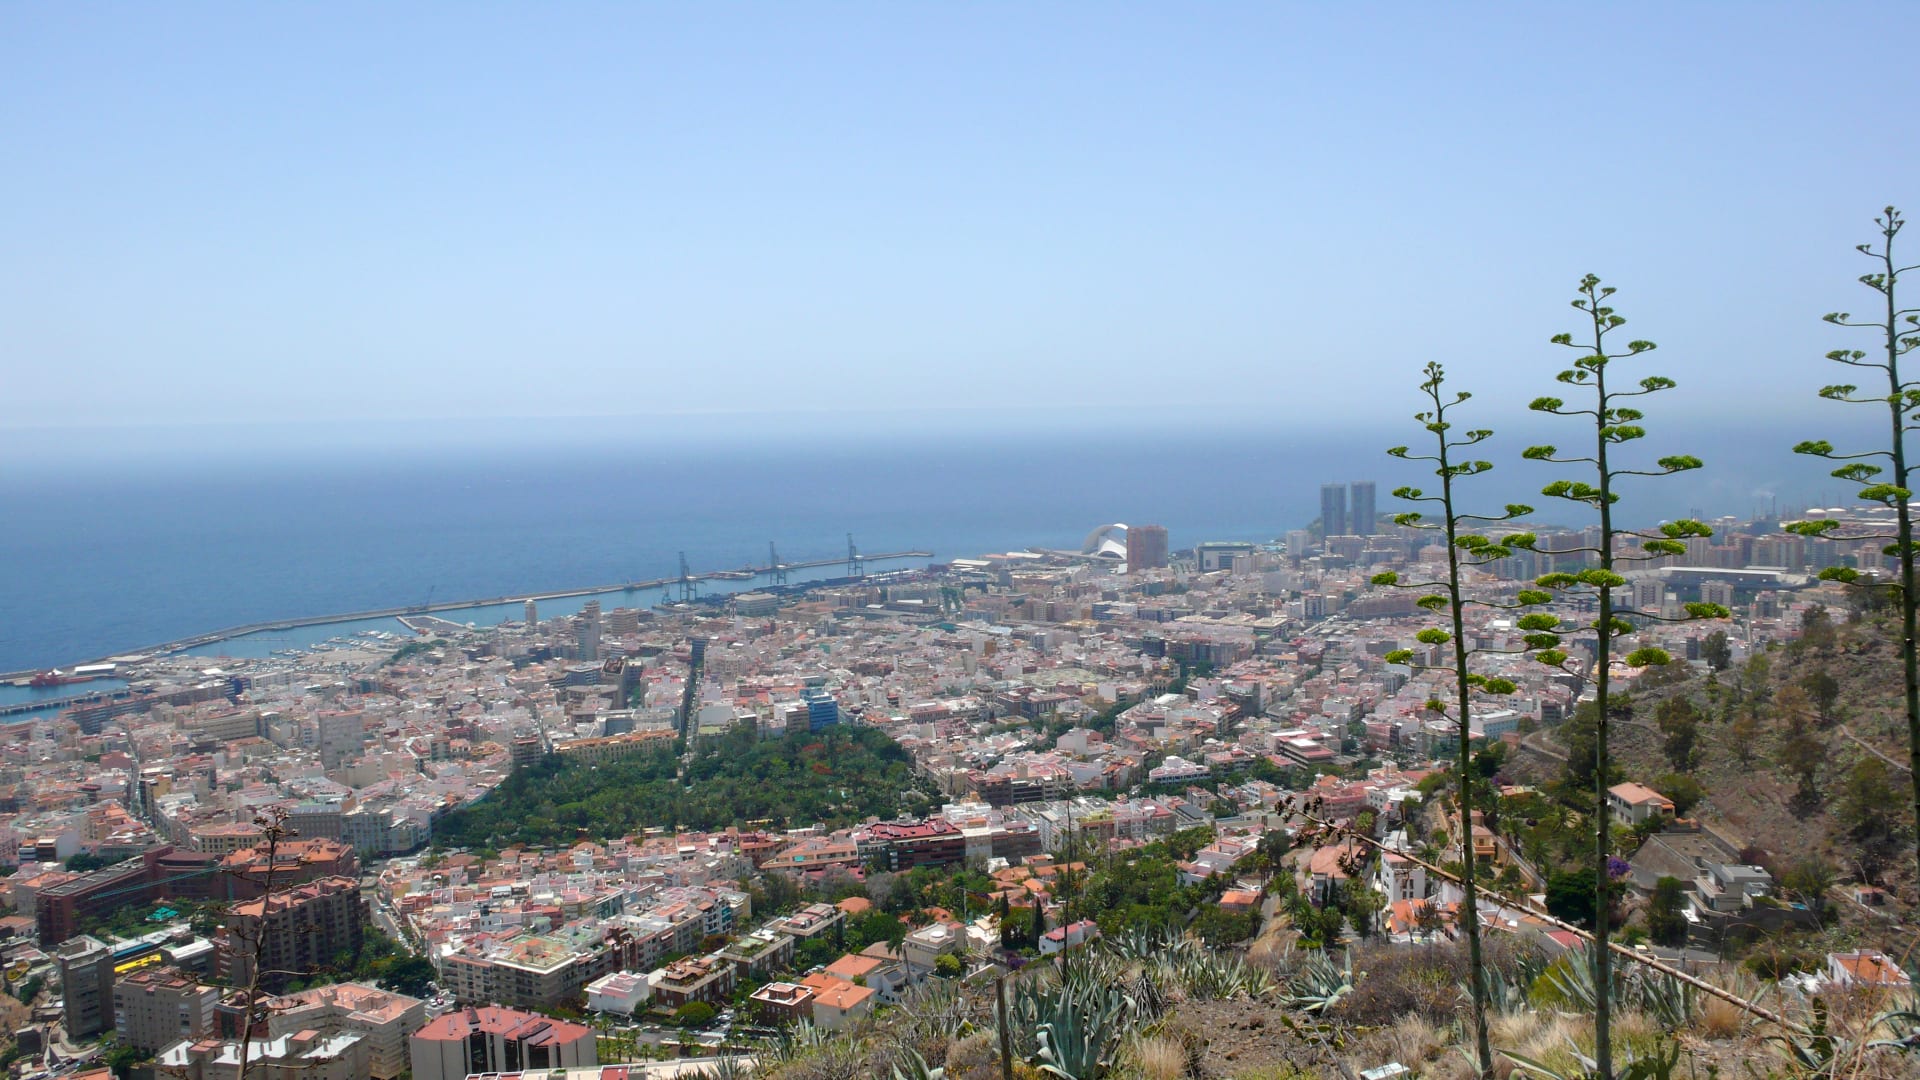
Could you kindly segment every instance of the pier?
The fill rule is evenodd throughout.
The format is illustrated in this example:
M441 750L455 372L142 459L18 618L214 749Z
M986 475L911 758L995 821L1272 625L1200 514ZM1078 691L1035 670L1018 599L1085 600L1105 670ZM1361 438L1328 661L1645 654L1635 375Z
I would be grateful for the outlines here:
M841 565L846 559L827 558L721 571L715 571L532 594L524 593L477 600L452 600L355 612L311 616L254 623L219 630L136 650L120 650L122 654L167 655L256 633L368 619L392 618L520 603L666 588L686 582L717 580L737 581L766 576L784 577L785 572ZM933 557L931 551L913 550L858 556L864 563ZM0 673L0 681L12 681L37 675L40 669ZM0 716L29 711L24 705L0 710ZM59 703L68 706L87 703L76 699L60 699ZM56 702L45 700L32 707L41 709Z
M102 704L111 701L132 697L131 689L119 689L112 691L101 691L66 697L60 697L0 705L0 718L27 714L48 709L64 710L79 707Z

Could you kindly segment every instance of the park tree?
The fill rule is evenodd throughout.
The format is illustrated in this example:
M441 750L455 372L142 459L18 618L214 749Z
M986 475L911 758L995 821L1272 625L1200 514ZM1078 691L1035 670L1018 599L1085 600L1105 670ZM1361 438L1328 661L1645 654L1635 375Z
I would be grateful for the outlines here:
M1824 655L1833 651L1837 643L1837 632L1834 622L1824 606L1816 604L1804 611L1801 619L1800 636L1797 643L1801 651Z
M1567 755L1563 769L1567 784L1575 790L1594 787L1597 777L1597 708L1591 700L1577 703L1568 720L1558 730L1558 737ZM1616 719L1630 714L1632 705L1626 695L1617 695L1611 703ZM1610 776L1600 787L1610 786L1616 777Z
M1896 859L1910 832L1903 815L1890 810L1903 801L1887 765L1877 757L1865 756L1840 781L1835 793L1835 814L1850 841L1849 855L1862 880L1877 881L1887 866Z
M1797 680L1797 685L1805 694L1822 726L1830 726L1837 718L1837 707L1841 689L1838 680L1823 667L1810 671Z
M1732 754L1743 767L1752 763L1756 743L1761 731L1761 724L1757 709L1750 705L1740 708L1726 727L1725 740Z
M1563 921L1582 926L1589 926L1594 922L1595 900L1598 894L1593 868L1581 867L1575 870L1554 873L1549 876L1545 896L1549 914Z
M1387 907L1387 897L1363 879L1349 879L1344 885L1340 906L1357 935L1364 939L1371 937L1377 928L1379 916Z
M713 1021L718 1014L714 1006L704 1001L695 1000L687 1002L678 1007L673 1014L676 1025L684 1029L692 1029L705 1027Z
M1667 522L1651 533L1624 528L1614 518L1620 480L1668 476L1701 468L1700 459L1686 455L1663 456L1646 469L1622 463L1627 445L1645 437L1642 410L1626 403L1674 388L1674 380L1660 375L1645 376L1626 388L1608 380L1614 364L1654 351L1653 341L1631 339L1621 351L1609 352L1609 339L1627 322L1610 303L1614 291L1591 274L1581 280L1573 306L1587 317L1578 342L1570 332L1554 336L1553 342L1581 354L1556 377L1561 383L1584 394L1586 401L1571 405L1558 397L1540 397L1529 405L1536 412L1575 417L1592 424L1590 450L1564 454L1553 445L1533 446L1523 453L1527 459L1585 467L1587 479L1560 479L1543 488L1543 494L1585 506L1598 517L1598 545L1585 551L1596 563L1580 571L1547 574L1537 582L1543 587L1582 591L1597 596L1598 616L1591 627L1594 648L1595 750L1594 877L1595 947L1589 951L1596 986L1611 986L1613 961L1609 947L1608 866L1614 852L1606 793L1612 664L1618 644L1641 628L1617 610L1614 591L1628 584L1618 565L1686 553L1686 540L1712 535L1706 524L1688 518ZM1600 994L1595 1008L1595 1050L1600 1080L1613 1080L1609 995ZM1630 668L1665 664L1672 658L1658 647L1641 646L1622 658ZM1537 640L1540 661L1558 667L1568 664L1567 653L1542 635ZM1685 604L1686 618L1727 617L1726 608L1712 603ZM1639 541L1639 553L1618 550L1621 540ZM1636 619L1662 621L1659 616L1635 614Z
M1701 655L1713 673L1725 672L1730 666L1732 659L1732 650L1730 640L1725 630L1715 629L1701 640Z
M1736 690L1740 701L1756 706L1765 705L1772 695L1771 673L1771 659L1766 653L1755 653L1743 664L1736 680Z
M1823 859L1816 856L1810 856L1795 863L1782 878L1782 886L1790 894L1799 898L1818 919L1824 920L1828 893L1837 881L1833 867Z
M1682 945L1686 942L1688 923L1682 912L1685 905L1685 884L1677 878L1663 875L1657 880L1648 908L1648 935L1657 944L1670 947Z
M1841 349L1827 353L1827 359L1864 372L1877 384L1868 388L1847 384L1826 385L1819 393L1825 399L1886 409L1888 440L1872 449L1839 451L1829 440L1803 441L1793 450L1839 463L1831 475L1858 485L1857 498L1890 506L1895 517L1893 532L1849 530L1834 518L1788 523L1787 529L1803 535L1841 540L1891 541L1883 553L1894 558L1898 578L1886 584L1843 565L1821 570L1821 577L1872 587L1888 587L1896 594L1901 622L1901 653L1913 804L1920 817L1920 656L1916 652L1916 617L1915 544L1910 502L1912 495L1905 439L1920 408L1920 382L1902 380L1900 359L1920 344L1920 308L1902 308L1896 292L1899 276L1920 264L1900 266L1894 255L1894 243L1905 221L1891 205L1875 220L1881 242L1856 246L1876 267L1857 279L1877 294L1878 315L1861 321L1846 312L1831 312L1823 318L1837 327L1867 330L1874 340L1871 349ZM1920 866L1920 846L1914 853Z
M1661 702L1655 710L1655 721L1662 735L1662 752L1674 772L1687 772L1697 764L1700 712L1690 699L1682 695L1676 695Z
M1780 733L1775 752L1777 764L1796 776L1798 786L1794 801L1802 812L1807 812L1819 804L1820 796L1817 781L1818 773L1826 762L1827 746L1814 729L1812 707L1798 686L1790 684L1779 691L1774 700L1774 714L1780 725Z
M1509 557L1513 549L1533 546L1534 536L1518 532L1494 540L1476 529L1531 515L1533 508L1511 503L1497 516L1464 513L1456 494L1456 484L1492 470L1492 463L1472 457L1470 452L1494 434L1488 429L1474 429L1456 433L1449 413L1471 398L1465 391L1446 392L1443 366L1429 362L1419 389L1431 405L1413 417L1432 437L1432 452L1420 454L1403 445L1388 450L1392 457L1431 465L1439 484L1437 493L1409 486L1396 489L1395 497L1436 508L1438 517L1430 522L1420 510L1395 515L1400 526L1433 531L1443 539L1446 559L1444 576L1432 581L1404 582L1392 571L1374 576L1374 585L1430 590L1415 603L1444 620L1444 625L1424 628L1415 635L1418 642L1438 652L1438 668L1451 674L1451 698L1436 695L1424 704L1431 715L1452 720L1457 732L1454 753L1455 799L1462 831L1470 831L1475 807L1474 782L1486 779L1472 757L1471 712L1475 695L1509 695L1517 689L1513 681L1473 671L1473 657L1482 650L1469 646L1464 616L1468 605L1511 607L1548 602L1551 593L1523 589L1515 604L1498 604L1470 597L1463 583L1463 571ZM1486 1022L1489 996L1477 911L1479 886L1473 844L1463 843L1461 926L1468 943L1471 1005L1477 1067L1482 1078L1491 1078L1495 1069ZM1519 619L1522 630L1550 630L1559 624L1554 615L1528 614ZM1387 662L1420 666L1413 649L1399 649L1386 655ZM1348 909L1361 935L1369 934L1373 912Z
M1685 817L1706 795L1706 789L1693 775L1685 773L1668 773L1656 778L1652 786L1672 802L1676 816Z

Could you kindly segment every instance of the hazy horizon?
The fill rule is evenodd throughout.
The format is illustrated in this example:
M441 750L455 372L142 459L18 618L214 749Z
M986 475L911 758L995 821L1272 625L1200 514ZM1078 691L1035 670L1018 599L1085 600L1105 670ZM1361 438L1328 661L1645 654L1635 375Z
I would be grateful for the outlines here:
M1034 411L1012 419L1002 411L955 409L822 419L823 414L737 413L661 418L548 418L58 429L0 429L0 453L12 466L0 475L0 499L113 477L208 483L276 476L327 484L384 473L430 472L439 475L624 463L640 476L652 470L755 464L772 473L842 460L847 484L860 482L859 462L879 458L933 462L937 471L979 455L1022 455L1070 478L1074 469L1110 482L1116 462L1190 462L1196 480L1231 462L1239 469L1220 495L1239 490L1262 499L1284 491L1303 499L1322 482L1373 479L1381 483L1381 510L1389 512L1393 486L1428 484L1425 468L1387 456L1388 446L1411 445L1420 454L1426 435L1409 417L1327 425L1262 422L1257 415L1215 411L1207 423L1157 410ZM1847 437L1849 429L1817 414L1788 421L1760 416L1700 425L1681 408L1652 411L1648 439L1615 452L1621 464L1642 466L1661 454L1688 453L1703 458L1705 468L1644 489L1660 502L1656 517L1691 512L1745 516L1761 503L1778 498L1783 507L1847 504L1851 487L1828 476L1830 465L1790 452L1802 438ZM1492 428L1496 435L1475 452L1497 466L1474 493L1483 503L1532 502L1548 517L1560 508L1537 497L1538 488L1566 471L1521 459L1522 448L1544 442L1570 447L1591 436L1571 421L1528 413L1499 417L1475 403L1459 415L1463 426ZM1630 497L1625 510L1637 518L1641 500ZM1417 405L1409 387L1404 405Z

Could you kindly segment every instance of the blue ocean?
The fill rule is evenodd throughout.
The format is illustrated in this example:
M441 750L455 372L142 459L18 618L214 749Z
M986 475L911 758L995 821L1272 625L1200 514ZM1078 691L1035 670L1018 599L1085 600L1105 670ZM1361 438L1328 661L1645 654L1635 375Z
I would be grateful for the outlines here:
M91 459L1 471L0 672L39 669L127 651L239 624L454 599L507 596L671 576L683 550L695 571L764 563L772 539L785 560L844 557L849 532L864 552L926 549L945 559L1027 546L1075 547L1102 522L1163 523L1176 550L1209 539L1271 540L1316 518L1322 482L1378 479L1382 514L1397 509L1387 491L1420 475L1381 451L1419 431L1356 431L1333 436L1253 421L1172 424L1143 414L1108 424L1057 428L1044 417L990 431L952 422L873 435L824 421L780 421L741 440L576 439L555 445L468 439L453 447L399 439L390 451L362 439L349 449L249 454L243 446L212 453ZM1689 513L1750 515L1785 492L1819 497L1821 471L1786 452L1780 435L1717 430L1691 448L1721 465L1652 487L1631 506L1648 520ZM1518 441L1496 448L1505 463L1475 491L1489 504L1532 495L1550 476L1542 466L1518 462ZM1558 506L1542 517L1572 522L1579 514Z

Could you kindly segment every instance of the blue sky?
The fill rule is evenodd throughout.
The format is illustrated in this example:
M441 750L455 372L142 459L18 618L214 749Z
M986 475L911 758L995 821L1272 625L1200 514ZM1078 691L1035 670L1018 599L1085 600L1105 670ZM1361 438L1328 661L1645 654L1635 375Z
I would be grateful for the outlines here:
M1573 282L1590 269L1613 281L1635 332L1660 342L1659 368L1683 383L1666 409L1706 417L1836 416L1811 399L1837 340L1818 315L1866 305L1855 245L1886 202L1920 204L1920 143L1912 132L1920 6L1752 4L1471 5L577 4L562 5L11 5L0 19L0 122L9 167L0 171L0 323L6 357L0 429L526 417L1013 409L1018 421L1148 407L1304 426L1405 419L1421 363L1439 358L1499 416L1550 388Z

